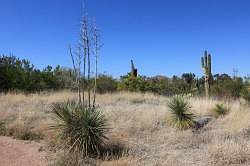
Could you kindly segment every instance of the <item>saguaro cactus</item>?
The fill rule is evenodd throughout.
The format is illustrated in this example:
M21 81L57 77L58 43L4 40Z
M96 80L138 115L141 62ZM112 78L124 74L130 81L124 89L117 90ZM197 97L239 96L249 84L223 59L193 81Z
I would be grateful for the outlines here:
M133 60L131 60L131 76L133 77L137 77L137 70L134 65Z
M208 54L206 50L204 53L204 57L201 58L202 63L202 67L204 71L205 81L205 89L206 97L209 97L209 93L211 85L212 80L211 65L211 54Z

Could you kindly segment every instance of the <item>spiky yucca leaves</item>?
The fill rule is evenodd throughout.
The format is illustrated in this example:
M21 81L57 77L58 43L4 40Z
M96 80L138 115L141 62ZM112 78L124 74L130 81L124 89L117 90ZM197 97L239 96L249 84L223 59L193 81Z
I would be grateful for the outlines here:
M214 112L216 117L224 116L225 115L230 111L229 108L226 107L222 104L216 104L214 110L213 108L213 112Z
M177 97L173 97L169 102L168 105L170 112L171 110L171 115L172 115L170 120L170 124L179 129L187 129L193 127L195 123L194 121L194 117L196 117L191 113L190 112L191 108L190 104L182 97L178 96Z
M94 155L99 155L103 145L104 145L107 138L105 135L108 129L106 126L106 120L104 115L101 111L96 108L90 108L86 106L82 105L78 105L75 101L66 101L68 102L58 103L52 105L52 112L59 122L52 126L52 128L57 129L60 137L63 141L66 146L70 151L79 153L85 156Z

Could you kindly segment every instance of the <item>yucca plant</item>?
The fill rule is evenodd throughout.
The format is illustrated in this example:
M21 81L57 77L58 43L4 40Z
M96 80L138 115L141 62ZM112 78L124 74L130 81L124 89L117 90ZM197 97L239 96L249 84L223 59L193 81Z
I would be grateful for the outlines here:
M224 116L225 115L230 111L229 108L226 107L222 104L216 104L214 110L213 108L213 112L214 112L216 117Z
M55 116L58 121L52 128L59 130L59 136L66 146L70 151L79 153L84 156L95 155L99 155L107 137L105 135L106 131L108 130L105 117L103 113L95 107L89 107L84 105L80 105L73 101L69 101L61 103L52 104L52 112Z
M170 124L178 128L179 129L187 129L193 127L195 123L194 121L194 117L196 117L190 112L191 108L190 104L182 97L178 96L176 97L174 97L169 101L168 106L171 113L171 115Z

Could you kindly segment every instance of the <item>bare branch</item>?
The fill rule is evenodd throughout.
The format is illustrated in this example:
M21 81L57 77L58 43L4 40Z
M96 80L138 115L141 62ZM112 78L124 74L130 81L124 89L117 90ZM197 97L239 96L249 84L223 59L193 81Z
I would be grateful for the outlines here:
M70 55L71 55L71 59L73 64L74 72L74 76L75 78L73 79L76 79L76 74L77 70L76 69L75 62L72 51L71 47L69 47Z

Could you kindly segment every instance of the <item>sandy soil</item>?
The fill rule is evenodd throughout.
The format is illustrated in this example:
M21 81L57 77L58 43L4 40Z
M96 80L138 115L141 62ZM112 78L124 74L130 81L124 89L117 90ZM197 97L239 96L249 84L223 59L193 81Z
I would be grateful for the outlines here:
M45 159L46 154L43 150L41 144L34 142L18 140L12 139L14 138L0 136L0 166L43 166L47 165L46 162L46 157Z

